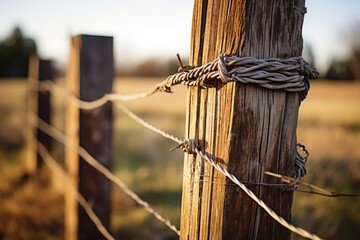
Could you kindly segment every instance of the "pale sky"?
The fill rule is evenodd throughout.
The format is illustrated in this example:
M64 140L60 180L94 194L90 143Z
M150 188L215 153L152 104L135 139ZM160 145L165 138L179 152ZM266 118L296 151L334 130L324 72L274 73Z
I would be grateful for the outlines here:
M69 36L79 34L110 35L114 37L116 63L131 63L151 57L160 57L167 58L174 57L178 52L183 56L188 56L190 44L191 24L193 0L126 0L72 0L0 0L0 40L7 36L15 25L19 25L27 36L35 38L38 45L41 56L63 62L67 61L69 49ZM319 66L324 68L329 62L333 56L343 56L346 51L347 47L340 35L348 32L351 24L356 21L360 23L360 0L307 0L306 3L308 11L305 17L303 32L305 42L311 45L318 61Z

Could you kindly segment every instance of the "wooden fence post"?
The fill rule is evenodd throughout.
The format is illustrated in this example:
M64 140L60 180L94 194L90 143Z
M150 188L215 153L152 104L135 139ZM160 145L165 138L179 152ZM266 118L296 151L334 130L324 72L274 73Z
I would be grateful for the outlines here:
M29 63L29 68L28 81L30 90L29 93L28 104L29 118L33 123L38 119L33 119L32 114L37 115L41 119L50 125L50 104L51 106L50 97L50 91L38 91L38 89L33 89L39 87L39 83L47 80L52 81L54 77L52 63L50 60L39 59L39 58L35 56L30 58ZM41 157L37 152L32 146L37 146L37 141L44 145L48 150L51 144L51 138L46 134L36 127L36 125L30 124L29 127L29 133L28 137L29 145L26 164L27 173L31 175L38 169L42 166L42 162Z
M114 75L113 50L113 37L80 35L72 38L72 46L68 71L67 90L82 100L87 101L95 100L112 91L112 83ZM110 169L112 156L111 146L112 128L112 105L110 102L99 108L94 110L79 110L70 100L66 107L66 125L65 130L67 135L71 138L73 142L77 143L84 148L105 167ZM106 228L109 228L110 208L110 182L102 174L82 160L79 157L75 149L67 145L65 151L66 164L69 176L79 191L92 206L94 211ZM73 194L70 192L66 194L65 203L65 217L66 239L104 239L81 207L80 209Z
M202 148L220 164L239 179L247 182L256 183L262 182L273 183L278 181L263 175L266 170L293 177L296 145L296 131L299 102L299 94L276 90L267 90L251 84L246 85L233 82L225 84L218 82L216 88L201 89L192 87L188 89L186 131L186 137L199 139ZM300 56L302 52L302 31L303 13L296 9L304 9L305 0L241 0L237 1L205 0L195 0L193 15L190 65L201 65L213 60L223 53L262 58L273 57L286 58L292 56ZM290 232L275 221L239 188L198 156L185 154L181 222L181 239L290 239ZM278 188L249 185L250 189L270 207L287 220L291 221L292 192L284 192Z

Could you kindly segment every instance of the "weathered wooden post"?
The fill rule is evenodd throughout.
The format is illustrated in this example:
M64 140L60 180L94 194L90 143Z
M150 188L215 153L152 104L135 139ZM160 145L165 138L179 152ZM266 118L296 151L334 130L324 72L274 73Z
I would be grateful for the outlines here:
M293 177L296 145L296 131L299 102L299 94L276 90L268 90L248 83L248 85L232 82L226 84L218 82L215 88L202 89L190 87L188 91L186 137L200 140L202 148L222 166L241 180L253 183L265 182L270 183L277 181L264 176L264 171L271 171ZM223 53L262 58L274 57L283 58L302 55L302 32L304 0L240 0L234 1L212 0L195 0L193 15L190 65L201 65L213 60ZM198 157L187 153L185 157L181 218L181 239L290 239L290 232L275 221L239 188L227 180L225 176L217 171ZM271 208L281 216L290 222L293 193L283 191L277 188L249 185L250 189Z
M51 104L50 99L50 92L47 90L39 90L41 82L48 81L52 81L54 77L54 74L51 60L40 59L35 56L30 58L29 63L29 72L28 76L29 90L28 107L30 123L34 123L29 125L29 130L28 138L29 144L26 163L27 174L31 174L33 173L42 166L42 159L33 146L37 146L37 141L44 145L48 150L51 144L51 138L46 134L39 129L38 129L36 124L37 120L33 116L37 116L41 119L47 123L50 123L50 114L51 116L50 108Z
M93 101L112 91L112 83L114 75L113 50L113 37L80 35L72 38L72 49L71 49L67 83L67 88L69 92L84 101ZM81 110L70 100L67 104L65 124L66 134L71 138L73 142L77 143L84 148L96 159L107 168L111 168L111 159L112 153L111 148L112 126L112 104L108 103L98 109L92 110ZM74 148L66 144L65 152L66 164L69 175L73 181L74 185L77 186L79 191L92 206L94 211L105 227L109 229L110 207L110 182L100 173L81 159ZM66 194L65 203L65 217L66 239L103 239L103 237L89 218L84 210L78 207L75 196L70 192Z

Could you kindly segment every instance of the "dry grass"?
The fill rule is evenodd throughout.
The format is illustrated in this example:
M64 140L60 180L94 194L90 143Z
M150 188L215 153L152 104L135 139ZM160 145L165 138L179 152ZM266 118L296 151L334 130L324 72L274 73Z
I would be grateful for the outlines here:
M169 93L161 92L151 96L147 98L136 101L127 102L126 105L138 112L154 115L155 116L159 114L162 115L180 115L185 116L186 98L186 87L182 85L177 86L173 87L173 93ZM165 79L153 78L141 78L137 79L131 78L118 78L114 86L114 91L120 93L128 94L141 92L145 92L153 89L155 85Z
M304 179L339 192L360 192L360 83L347 83L313 82L308 98L301 104L299 117L298 140L306 145L311 154L308 165L308 176ZM23 172L23 164L24 154L19 150L23 142L21 131L26 129L25 105L26 101L26 82L20 81L0 82L0 143L1 147L0 156L0 238L9 239L17 239L62 238L62 197L54 187L57 183L43 185L44 179L52 179L46 174L18 188L12 188ZM170 153L166 150L172 147L173 143L160 137L129 119L115 108L114 154L115 158L114 167L116 174L144 199L150 202L167 217L178 225L180 217L180 202L182 178L182 155L180 151ZM360 234L360 204L358 199L350 198L332 199L300 193L296 193L293 211L294 222L329 239L352 239ZM152 239L163 239L175 236L119 190L113 189L113 210L111 226L117 237L127 239L132 237ZM149 98L125 104L132 110L157 126L182 138L184 130L186 91L185 86L174 87L174 94L159 93ZM113 89L121 93L132 93L151 90L160 79L146 79L118 78ZM53 118L57 127L62 128L64 122L62 101L64 97L56 96L53 104L56 110ZM61 147L53 151L58 156L62 156ZM13 230L21 228L22 232ZM55 210L50 206L58 206Z
M360 193L360 83L334 82L330 83L318 81L312 84L308 98L302 103L300 110L298 131L298 140L306 145L311 154L308 165L308 174L303 180L322 186L339 193ZM360 203L359 198L332 198L296 193L293 210L294 221L305 228L317 233L327 239L357 239L360 233Z
M360 122L360 82L353 83L333 82L316 81L312 85L307 99L303 103L300 109L300 122L316 122L320 124L331 125L340 125L359 126Z
M338 161L351 160L360 161L360 83L337 83L317 82L313 84L308 97L301 106L300 109L298 135L299 140L307 145L311 151L312 155L312 161L316 162L324 160Z

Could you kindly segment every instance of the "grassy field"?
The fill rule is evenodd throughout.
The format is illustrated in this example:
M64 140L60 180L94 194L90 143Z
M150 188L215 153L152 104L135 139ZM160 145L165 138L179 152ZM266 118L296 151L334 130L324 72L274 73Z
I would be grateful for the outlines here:
M63 239L63 198L56 186L62 183L45 169L37 176L29 181L21 179L24 169L24 140L22 134L26 129L26 81L0 81L0 239ZM304 180L327 188L336 192L360 193L360 83L351 83L345 82L337 83L314 81L308 97L301 105L297 135L298 141L306 145L311 155L308 164L308 174ZM114 150L114 172L137 193L178 226L180 221L180 208L182 177L182 151L167 152L175 144L144 128L124 115L115 107L115 129L113 142ZM356 239L360 234L360 198L329 198L296 192L293 210L293 219L294 223L318 234L327 239ZM116 237L123 239L172 239L176 236L114 186L112 193L112 211L111 228ZM182 139L184 134L186 90L184 86L174 87L175 94L160 93L149 98L126 104L131 110L145 118L149 122ZM121 78L116 81L114 91L122 93L129 93L149 90L162 79L133 79ZM61 129L64 122L62 96L57 95L54 99L54 125ZM51 152L61 161L63 157L63 147L56 143Z

